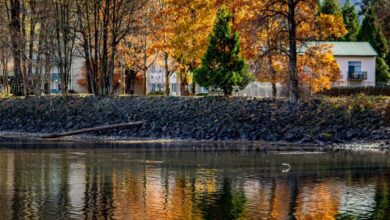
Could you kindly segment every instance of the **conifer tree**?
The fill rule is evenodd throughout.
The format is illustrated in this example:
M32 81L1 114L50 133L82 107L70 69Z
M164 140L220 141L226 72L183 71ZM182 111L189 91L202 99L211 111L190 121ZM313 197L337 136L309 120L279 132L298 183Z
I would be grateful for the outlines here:
M343 19L345 26L348 31L348 32L342 39L342 40L347 41L356 41L358 32L359 32L359 23L358 16L356 12L355 7L353 4L351 4L350 0L346 0L345 4L343 5L342 10Z
M195 81L201 86L209 88L209 87L216 88L223 90L225 96L231 95L234 87L237 86L242 89L250 83L254 78L243 58L241 52L240 38L237 32L234 33L232 29L232 17L228 10L224 5L219 9L214 28L209 40L209 45L202 61L201 67L194 72Z
M390 75L389 68L385 61L388 53L388 44L386 39L377 20L377 18L373 6L367 8L362 25L357 38L360 41L368 41L374 48L378 53L376 65L376 77L377 81L386 81L390 80Z
M339 9L338 0L324 0L322 4L321 5L321 13L326 14L335 15L339 14Z

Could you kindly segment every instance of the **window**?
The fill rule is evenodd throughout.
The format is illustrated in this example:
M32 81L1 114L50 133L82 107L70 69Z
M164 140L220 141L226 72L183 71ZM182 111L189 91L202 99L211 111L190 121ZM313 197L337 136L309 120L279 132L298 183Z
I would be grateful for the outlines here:
M176 83L172 83L171 85L172 89L172 92L176 93L177 91L177 84Z
M367 72L362 72L361 63L361 61L350 61L348 64L348 76L349 80L362 80L367 79Z
M349 61L348 69L349 73L357 74L361 74L361 61Z
M156 92L157 91L156 84L152 83L151 86L151 92Z

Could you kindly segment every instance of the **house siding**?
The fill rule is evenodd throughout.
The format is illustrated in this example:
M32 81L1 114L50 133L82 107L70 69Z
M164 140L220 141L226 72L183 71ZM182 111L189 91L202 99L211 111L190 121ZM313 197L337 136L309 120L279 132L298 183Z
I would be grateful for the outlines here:
M375 85L376 77L376 57L372 57L342 56L335 56L335 59L340 68L341 74L341 78L338 83L335 84L338 85L343 85L348 86L352 84L355 84L365 86ZM367 80L357 81L352 81L348 79L348 71L349 67L348 66L350 61L360 61L361 63L361 70L367 72Z

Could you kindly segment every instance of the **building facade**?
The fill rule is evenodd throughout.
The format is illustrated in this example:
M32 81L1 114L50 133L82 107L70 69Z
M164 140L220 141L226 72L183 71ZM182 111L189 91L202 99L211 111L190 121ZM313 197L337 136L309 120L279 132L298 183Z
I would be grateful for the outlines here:
M333 50L334 56L336 61L339 66L341 72L341 76L339 81L335 83L335 86L376 86L376 59L378 55L371 45L367 42L330 42L333 46Z

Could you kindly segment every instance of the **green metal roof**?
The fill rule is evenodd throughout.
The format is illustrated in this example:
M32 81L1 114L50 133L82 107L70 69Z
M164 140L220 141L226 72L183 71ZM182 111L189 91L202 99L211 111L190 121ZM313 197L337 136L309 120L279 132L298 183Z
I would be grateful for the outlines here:
M375 50L371 45L369 42L319 42L321 43L328 44L332 44L333 46L334 56L378 56L377 52Z

